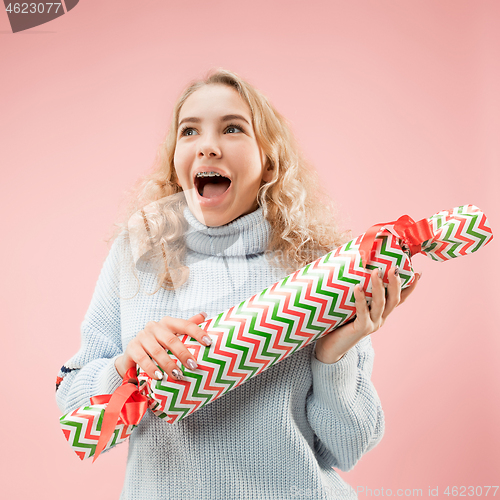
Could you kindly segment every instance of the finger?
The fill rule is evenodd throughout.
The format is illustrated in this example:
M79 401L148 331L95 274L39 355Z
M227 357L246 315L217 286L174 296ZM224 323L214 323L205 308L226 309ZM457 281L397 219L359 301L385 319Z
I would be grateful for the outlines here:
M384 312L382 318L385 320L388 315L397 307L401 300L401 279L399 276L399 268L394 267L389 270L388 275L388 282L386 304Z
M188 319L187 321L195 323L197 325L204 322L206 320L207 314L206 312L201 312L197 314Z
M167 327L159 323L155 323L149 326L149 330L152 334L144 344L146 350L161 367L170 373L175 369L176 365L175 361L169 356L165 349L170 351L188 369L193 370L198 367L196 360L183 342ZM197 326L185 320L185 324L200 330Z
M363 289L361 284L357 284L354 289L354 293L356 310L356 318L354 323L357 323L357 327L355 329L360 328L363 332L369 330L369 326L371 323L370 312L368 306L366 302L366 297Z
M187 319L186 321L191 322L197 325L201 324L202 323L206 320L207 314L206 312L201 312ZM180 334L177 332L173 332L177 335ZM169 317L163 317L164 320Z
M203 322L206 318L200 313L187 320L179 319L181 318L164 317L159 323L164 326L177 335L181 335L186 334L195 339L202 344L206 346L211 346L212 340L206 331L198 326L198 324ZM204 319L198 323L196 319L192 320L199 316Z
M378 269L374 269L371 273L372 289L372 300L370 308L370 317L373 323L379 323L382 317L383 311L384 313L386 299L385 298L385 290L381 276L383 271Z
M152 362L157 364L154 372L154 378L160 379L164 376L159 369L163 370L166 374L178 380L182 379L182 373L174 359L167 353L166 349L170 349L167 337L182 344L174 334L163 331L158 331L158 324L153 334L153 327L149 326L145 334L141 336L136 336L142 348L147 356L152 359ZM142 357L141 362L150 366L146 359ZM175 356L180 359L177 353L172 351ZM151 369L146 371L151 377Z
M415 275L417 278L411 285L403 290L402 289L401 295L401 299L399 303L399 305L403 303L408 297L413 292L421 278L421 273L416 273Z
M158 368L149 355L144 349L140 340L140 335L145 332L140 332L136 338L131 341L127 347L128 354L132 361L137 365L150 377L154 379L160 379L164 376Z

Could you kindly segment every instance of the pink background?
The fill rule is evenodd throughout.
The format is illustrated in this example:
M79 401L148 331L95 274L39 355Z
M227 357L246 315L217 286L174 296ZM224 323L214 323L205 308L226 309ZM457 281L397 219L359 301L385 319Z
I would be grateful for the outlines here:
M429 0L227 2L214 0L185 2L125 0L82 0L74 10L53 22L12 35L5 11L0 12L0 133L2 226L2 348L4 369L1 435L2 496L10 499L51 498L96 499L118 498L124 473L126 445L100 458L97 463L81 462L68 446L58 425L59 412L54 399L54 382L60 366L79 349L79 329L108 248L104 242L123 208L123 192L150 168L169 121L173 101L188 81L219 65L237 72L261 89L290 121L307 157L315 164L342 212L345 225L358 235L373 223L390 220L406 213L418 220L440 210L472 202L487 212L493 229L499 230L500 98L500 5L497 1ZM475 255L440 265L418 255L413 264L424 275L414 295L373 336L376 356L373 379L386 413L386 434L379 446L364 456L352 472L340 474L355 488L418 488L439 487L440 497L446 486L483 486L500 484L500 390L498 309L494 286L498 279L498 238Z

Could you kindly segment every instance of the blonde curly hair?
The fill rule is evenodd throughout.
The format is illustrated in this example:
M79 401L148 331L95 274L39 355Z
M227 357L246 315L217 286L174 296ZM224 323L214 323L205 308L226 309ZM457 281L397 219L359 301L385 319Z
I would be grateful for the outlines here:
M129 230L127 223L132 215L140 214L146 227L147 240L142 243L150 250L147 256L150 261L156 263L158 271L158 286L153 294L162 287L168 290L176 289L186 282L189 276L189 270L183 263L186 251L184 236L188 224L181 215L186 202L181 188L176 182L174 159L180 110L188 97L205 85L225 85L235 89L250 108L255 136L273 172L272 180L262 185L258 191L257 202L271 227L271 237L265 256L269 263L290 273L317 259L350 239L350 232L341 232L338 228L335 210L331 200L321 187L316 171L304 158L286 120L271 104L266 97L235 73L222 69L210 70L205 79L193 81L184 91L175 103L170 129L160 145L152 172L141 179L130 193L131 201L126 216L125 222L116 224L115 238L120 232Z

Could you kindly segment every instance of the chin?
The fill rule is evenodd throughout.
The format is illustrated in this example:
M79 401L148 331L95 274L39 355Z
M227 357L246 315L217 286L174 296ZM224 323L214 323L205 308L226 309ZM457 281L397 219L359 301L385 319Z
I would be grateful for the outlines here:
M202 209L199 205L194 207L188 203L189 208L191 212L196 218L199 222L208 227L218 227L226 224L230 222L235 219L229 220L231 216L227 216L211 213L206 209Z

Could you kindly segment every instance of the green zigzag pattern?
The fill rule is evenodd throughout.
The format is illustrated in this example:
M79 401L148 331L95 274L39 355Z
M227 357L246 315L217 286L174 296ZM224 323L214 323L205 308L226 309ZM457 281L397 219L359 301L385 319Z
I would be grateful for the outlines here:
M258 306L268 306L266 317L268 323L282 328L281 341L290 350L289 355L311 341L292 338L299 321L280 314L279 310L285 298L273 292L271 288L288 295L290 311L302 314L311 339L316 340L330 328L319 320L317 307L303 301L308 286L312 286L309 300L327 301L328 309L325 313L339 326L352 316L352 311L343 310L340 301L341 295L346 304L353 304L352 287L360 281L360 276L350 272L347 264L352 261L355 272L368 273L380 265L399 265L403 287L414 277L409 255L402 250L397 252L391 245L395 236L384 233L376 237L376 252L386 262L377 262L377 257L364 270L361 266L357 238L347 243L337 251L332 251L316 261L320 265L315 270L313 262L253 297ZM437 250L452 258L460 255L459 249L470 242L457 242L453 234L459 219L467 219L461 234L478 242L466 251L471 253L488 243L492 238L486 217L475 206L463 206L450 211L443 211L429 218L436 236L422 244L422 252L433 260L442 260L433 253ZM223 388L223 392L231 390L237 382L224 376L224 369L233 357L237 357L239 365L234 369L238 372L246 372L249 379L258 372L259 368L251 365L252 347L237 344L236 332L242 325L235 326L226 320L228 310L208 321L208 329L222 328L226 334L226 346L235 351L226 360L202 346L199 351L202 360L210 363L215 373L209 384ZM259 308L247 307L248 301L243 301L231 311L231 316L246 320L244 335L250 334L261 338L260 351L256 351L256 358L269 361L267 367L284 358L283 353L274 353L272 347L274 335L259 328ZM150 406L160 418L172 417L171 413L177 413L173 421L181 420L194 409L180 403L183 397L184 386L154 381L164 397L169 397L169 408L162 408L160 403L151 399ZM88 421L71 421L71 413L61 417L62 428L73 429L72 444L92 456L96 445L80 442L87 425L93 425ZM198 398L200 408L213 399L213 394L205 392L206 376L183 368L185 376L189 377L191 394L187 399ZM337 289L326 284L326 278L331 279L336 271L334 281L349 289L346 297L344 288ZM117 427L107 448L116 444L121 430ZM103 411L97 417L96 430L100 432ZM139 377L141 390L146 390L147 382ZM478 224L483 224L486 234L478 233ZM292 281L293 277L306 283ZM197 342L189 337L186 342Z

